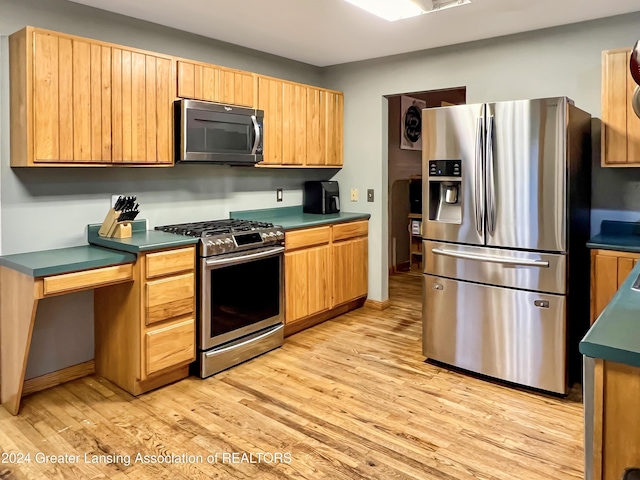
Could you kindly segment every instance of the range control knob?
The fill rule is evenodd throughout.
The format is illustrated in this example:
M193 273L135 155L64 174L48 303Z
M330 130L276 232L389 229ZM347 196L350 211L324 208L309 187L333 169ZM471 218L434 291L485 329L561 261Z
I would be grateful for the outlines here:
M280 239L284 238L284 234L283 232L278 230L277 232L276 230L276 236L279 240Z
M224 241L224 242L226 246L229 246L234 243L233 242L230 238L226 238Z

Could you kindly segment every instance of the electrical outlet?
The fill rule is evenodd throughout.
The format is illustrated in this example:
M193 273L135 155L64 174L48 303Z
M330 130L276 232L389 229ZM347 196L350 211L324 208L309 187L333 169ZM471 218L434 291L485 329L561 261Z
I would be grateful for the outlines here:
M278 203L283 201L283 190L282 188L278 188L276 191L277 195L276 198Z
M374 189L368 189L367 192L367 202L374 202Z
M358 200L358 189L354 188L352 188L350 194L351 192L351 202L357 202Z

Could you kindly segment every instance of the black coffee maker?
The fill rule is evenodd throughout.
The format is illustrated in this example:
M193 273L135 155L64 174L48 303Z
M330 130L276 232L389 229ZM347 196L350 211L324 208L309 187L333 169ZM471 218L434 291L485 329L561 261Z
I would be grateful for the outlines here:
M339 186L337 181L309 181L304 183L303 212L315 214L330 214L340 212Z

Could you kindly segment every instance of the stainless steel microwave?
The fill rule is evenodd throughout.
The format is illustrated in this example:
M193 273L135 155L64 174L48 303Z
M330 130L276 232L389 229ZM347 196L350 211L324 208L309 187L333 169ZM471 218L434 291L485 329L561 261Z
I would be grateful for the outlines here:
M175 122L176 160L180 162L196 162L239 165L252 165L263 160L263 143L264 135L263 130L264 112L260 110L208 102L182 99L175 102Z

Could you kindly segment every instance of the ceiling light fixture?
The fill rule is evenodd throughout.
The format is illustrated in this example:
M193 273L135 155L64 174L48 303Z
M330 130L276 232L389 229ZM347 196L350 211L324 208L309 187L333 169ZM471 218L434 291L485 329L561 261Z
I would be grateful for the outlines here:
M471 3L471 0L345 0L348 2L386 20L391 21L414 17L420 15Z

